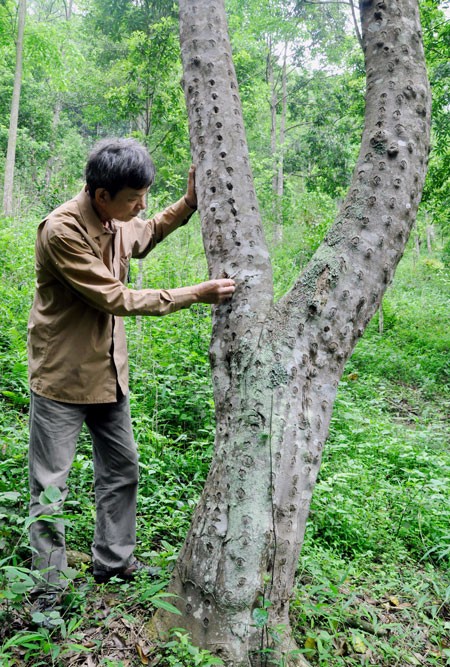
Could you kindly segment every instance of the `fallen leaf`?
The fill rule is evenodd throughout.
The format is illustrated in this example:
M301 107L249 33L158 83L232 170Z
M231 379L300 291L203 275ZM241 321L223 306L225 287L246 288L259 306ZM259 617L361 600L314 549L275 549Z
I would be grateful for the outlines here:
M147 656L147 653L139 643L136 644L136 649L142 664L144 665L148 665L149 664L149 660Z
M398 598L395 596L389 596L388 599L391 604L396 607L398 607L400 606L400 602Z
M133 625L131 622L124 618L121 618L121 623L128 629L132 630L134 626Z
M114 645L116 649L122 649L127 646L126 645L126 640L119 636L118 633L112 633L109 638Z
M367 647L361 637L357 635L352 635L352 636L351 640L354 651L359 654L363 654L367 652Z
M305 648L312 651L315 650L316 650L317 644L316 640L315 639L311 637L307 637L304 644Z

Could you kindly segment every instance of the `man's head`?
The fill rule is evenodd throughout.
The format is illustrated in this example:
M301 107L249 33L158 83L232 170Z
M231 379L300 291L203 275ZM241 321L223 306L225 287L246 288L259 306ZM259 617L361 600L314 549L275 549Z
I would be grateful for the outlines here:
M86 167L86 179L87 189L97 211L102 219L115 218L121 220L129 220L145 207L145 196L154 179L155 169L152 161L146 149L134 139L105 139L95 145L88 159Z

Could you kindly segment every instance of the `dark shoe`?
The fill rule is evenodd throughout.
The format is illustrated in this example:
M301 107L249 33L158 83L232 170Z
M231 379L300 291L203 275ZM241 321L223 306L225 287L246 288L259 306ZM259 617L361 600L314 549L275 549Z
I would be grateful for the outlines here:
M142 574L154 577L158 575L161 570L161 568L149 566L138 560L134 560L130 565L125 568L107 570L95 565L93 572L94 579L97 584L102 584L106 583L115 577L124 581L132 581L138 574Z
M61 595L56 593L40 593L31 604L30 611L33 626L39 627L52 630L61 625L62 619L60 614L61 602Z

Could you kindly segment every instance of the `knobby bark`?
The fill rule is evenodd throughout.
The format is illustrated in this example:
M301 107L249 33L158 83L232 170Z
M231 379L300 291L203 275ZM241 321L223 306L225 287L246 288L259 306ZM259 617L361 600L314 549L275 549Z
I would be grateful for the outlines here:
M7 152L4 177L3 214L9 216L13 214L13 197L14 175L18 122L19 107L22 76L23 43L26 12L26 0L19 0L18 11L18 28L16 46L16 61L11 108Z
M362 30L367 76L366 120L361 149L349 193L328 235L292 289L277 303L273 304L270 260L263 236L249 163L237 86L222 0L180 0L181 35L185 93L189 116L193 158L197 168L199 209L209 270L212 277L234 276L238 287L231 303L214 308L210 354L217 426L213 463L169 587L183 616L176 617L162 611L154 621L161 632L172 626L183 626L191 633L193 642L221 656L229 667L270 664L261 648L272 648L278 658L291 650L289 602L312 495L328 430L335 394L344 365L379 304L402 254L415 217L425 176L429 144L430 101L416 0L365 2L361 6ZM254 611L270 600L268 625L255 622ZM287 658L285 664L304 664L300 658ZM278 635L268 631L278 626Z

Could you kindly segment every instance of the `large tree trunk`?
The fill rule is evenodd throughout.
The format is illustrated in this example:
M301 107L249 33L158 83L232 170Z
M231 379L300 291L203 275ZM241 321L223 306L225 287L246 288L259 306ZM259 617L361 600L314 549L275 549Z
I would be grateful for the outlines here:
M18 11L18 27L16 47L16 61L12 100L11 107L7 152L4 177L3 214L9 216L13 214L13 197L14 175L17 135L19 107L22 76L23 39L26 14L26 0L19 0Z
M217 426L215 452L209 475L170 584L182 616L159 613L155 621L160 630L182 625L191 633L193 642L219 655L232 667L267 664L260 648L272 647L278 654L290 652L289 602L312 495L328 430L335 394L344 365L378 305L402 254L415 217L425 176L429 143L430 102L416 0L361 5L362 30L367 72L366 120L361 149L350 191L331 230L292 290L274 306L270 263L262 233L251 176L223 4L221 0L180 0L182 52L185 90L190 122L192 151L197 169L199 207L210 276L234 276L238 287L231 303L214 308L211 357ZM280 624L284 627L277 644L267 630ZM269 603L267 625L264 611L254 612Z

